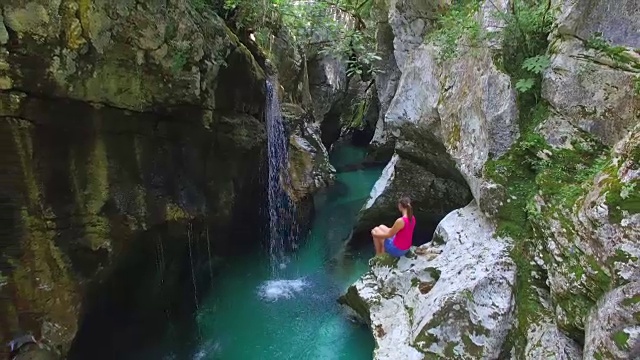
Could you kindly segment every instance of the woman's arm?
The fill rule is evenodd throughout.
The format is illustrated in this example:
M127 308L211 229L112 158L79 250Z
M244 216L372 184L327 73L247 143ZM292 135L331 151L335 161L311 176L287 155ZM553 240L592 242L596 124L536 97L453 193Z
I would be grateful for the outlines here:
M395 222L392 228L390 229L389 230L385 236L387 238L389 238L397 234L405 225L405 224L402 218L398 218Z

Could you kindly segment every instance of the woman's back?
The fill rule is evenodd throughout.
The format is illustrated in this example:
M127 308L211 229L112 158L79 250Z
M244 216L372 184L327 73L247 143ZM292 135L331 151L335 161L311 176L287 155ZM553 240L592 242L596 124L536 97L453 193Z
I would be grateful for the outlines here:
M396 247L401 250L407 250L411 247L413 234L416 222L415 217L412 216L411 221L409 221L408 217L404 216L401 218L404 222L404 226L396 235L393 242Z

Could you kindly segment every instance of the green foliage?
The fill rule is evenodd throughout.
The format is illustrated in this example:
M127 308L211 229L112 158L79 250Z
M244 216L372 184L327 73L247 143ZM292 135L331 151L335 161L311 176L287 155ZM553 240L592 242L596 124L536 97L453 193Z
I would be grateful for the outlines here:
M472 48L477 47L481 39L481 28L475 16L479 8L480 0L458 0L437 20L437 30L427 34L425 41L434 43L439 49L438 54L441 60L445 61L457 57L461 48Z
M256 36L256 41L264 48L269 48L274 36L283 36L282 31L288 32L291 36L285 39L293 41L292 46L307 50L308 54L330 55L350 60L348 76L367 76L377 71L375 65L380 59L375 52L375 25L369 21L374 0L327 0L307 1L285 0L224 0L222 6L216 7L213 0L191 0L195 9L210 8L216 11L229 22L238 29L252 29Z
M602 53L610 58L617 63L626 63L631 60L627 54L627 48L623 46L619 46L611 45L603 36L602 32L596 32L588 39L585 44L586 46Z
M621 350L628 350L629 348L628 341L630 337L628 333L627 334L624 330L620 330L613 334L612 338L617 347Z
M360 101L352 105L352 115L349 123L345 126L351 129L362 129L364 125L364 117L370 105L366 97Z
M502 158L489 161L485 168L485 175L506 189L506 199L497 216L498 224L497 233L502 236L508 236L515 240L511 255L517 266L517 275L515 292L517 307L517 327L513 329L509 337L510 346L518 351L526 346L526 333L531 323L537 320L544 310L539 301L535 288L545 288L543 272L532 260L537 256L549 256L544 251L540 252L537 247L543 248L545 217L549 216L550 210L541 209L534 198L539 195L543 196L545 207L556 208L570 208L587 192L595 174L603 170L610 162L607 150L596 141L584 135L583 139L572 144L572 149L555 149L550 147L541 135L535 133L534 128L548 117L549 113L548 105L542 100L531 108L521 108L522 136ZM595 301L609 285L611 279L602 270L595 261L591 261L590 270L586 271L582 268L583 262L579 261L574 265L577 278L586 276L584 282L589 296L573 294L566 298L557 298L575 319L568 319L569 323L579 322L579 317L588 311ZM573 229L568 220L559 219L563 224L563 228L570 233ZM570 328L566 330L579 337L578 329ZM577 255L566 260L578 259ZM531 273L536 273L540 277L533 277ZM581 258L587 258L584 253Z
M522 68L534 74L541 74L550 64L550 60L549 56L545 55L539 55L526 59L523 63Z
M522 68L532 74L533 76L540 75L549 67L550 63L550 57L546 55L539 55L525 59L522 65ZM523 93L533 89L536 84L536 77L533 78L519 79L515 86L518 91Z
M520 100L530 107L539 101L539 94L541 86L541 74L550 66L550 58L545 54L548 46L547 38L552 26L554 10L547 1L537 0L521 0L514 2L513 11L506 13L499 13L506 25L503 31L502 63L507 73L509 73L516 82L515 87L522 94Z
M189 45L183 42L181 42L177 44L176 43L175 47L172 65L172 72L176 73L182 70L187 63L189 54L188 53L188 49Z
M528 78L526 79L520 79L515 85L515 86L518 91L523 93L528 91L532 89L535 85L535 79L533 78Z

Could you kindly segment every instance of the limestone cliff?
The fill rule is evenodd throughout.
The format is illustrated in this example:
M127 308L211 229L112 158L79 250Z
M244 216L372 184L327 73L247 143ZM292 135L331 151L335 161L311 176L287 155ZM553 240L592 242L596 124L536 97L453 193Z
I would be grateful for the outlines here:
M86 0L11 0L0 3L0 316L0 345L23 332L30 332L59 353L66 354L74 340L95 353L102 351L107 358L116 339L91 340L91 333L97 329L124 325L108 315L113 304L123 304L140 326L131 329L130 338L138 338L134 332L161 332L163 319L188 312L210 280L190 279L194 266L200 274L210 274L215 257L238 249L235 238L260 239L260 209L265 198L261 172L267 137L263 120L266 75L255 46L249 49L214 13L196 11L188 1L149 2ZM331 169L295 165L310 158L327 161L321 141L311 145L293 136L292 170L300 179L295 197L308 202L310 194L330 180ZM85 329L85 338L75 338L79 328ZM318 130L304 136L318 138Z
M510 249L502 253L506 261L515 265L515 279L489 295L461 289L454 295L469 300L458 304L453 314L468 313L463 321L455 316L439 318L435 314L448 308L448 301L436 301L441 295L435 291L440 281L417 279L431 283L420 297L409 279L459 252L449 240L435 260L419 255L392 265L374 260L371 271L356 284L343 299L369 321L378 344L375 359L392 359L392 349L403 345L408 358L428 358L437 355L453 358L488 358L541 359L551 354L564 359L624 359L637 355L639 321L634 303L640 242L638 130L639 97L637 87L640 59L637 52L639 3L632 1L613 2L592 0L539 2L540 8L528 8L525 1L478 1L476 7L455 8L459 15L473 9L452 33L461 35L454 44L440 41L443 33L428 27L444 2L431 1L431 11L422 2L390 1L387 7L400 79L376 138L393 140L397 153L373 191L368 208L361 213L362 220L376 210L376 200L396 193L398 172L392 172L403 159L419 160L424 170L414 165L404 172L412 176L425 170L448 180L463 178L473 196L472 205L445 216L434 236L434 244L418 248L414 254L434 248L443 231L454 231L460 247L470 245L469 253L479 259L470 272L452 272L466 281L475 277L485 284L494 284L493 274L485 272L482 260L487 251L480 246L470 246L481 233L488 233L486 243L498 242ZM499 332L472 330L465 339L466 320L478 327L483 321L476 307L487 302L505 305ZM509 13L515 9L522 14L544 14L538 27L528 30L525 23L511 33ZM528 58L538 61L543 75L523 85ZM389 313L399 313L411 321L393 323L385 320ZM431 149L413 156L403 152L405 146ZM417 200L441 204L443 197L432 198L419 194ZM527 30L528 42L516 41ZM416 32L428 40L417 44ZM438 279L451 275L441 268ZM480 233L474 223L486 224ZM361 220L362 231L371 225ZM429 303L429 313L419 311Z

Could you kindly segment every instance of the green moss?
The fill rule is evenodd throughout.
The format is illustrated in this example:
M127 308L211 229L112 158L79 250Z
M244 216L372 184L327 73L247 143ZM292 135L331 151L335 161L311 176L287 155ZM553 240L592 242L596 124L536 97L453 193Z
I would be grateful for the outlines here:
M107 243L109 238L109 220L99 214L109 196L108 162L104 140L98 136L88 148L78 146L71 149L69 165L69 172L74 198L75 209L79 223L84 232L83 242L92 249L108 247Z
M625 214L632 215L640 213L640 180L636 179L627 183L622 183L617 176L618 166L612 164L605 169L608 177L604 182L604 187L603 191L607 191L606 201L609 208L609 220L614 223L620 223L625 215Z
M586 285L589 291L589 295L594 299L598 299L611 289L611 276L608 269L600 265L596 258L591 255L587 255L582 259L586 259L590 270L587 275L588 280Z
M510 337L514 349L523 349L526 345L526 333L528 326L544 312L534 290L534 281L530 275L532 271L543 273L536 265L531 265L534 254L544 259L553 262L545 251L546 245L549 223L554 220L562 226L568 240L574 239L575 231L570 212L591 187L594 175L602 171L610 161L608 149L586 134L574 142L571 149L554 149L541 136L534 132L535 127L548 117L548 106L542 102L531 108L521 108L521 137L505 155L486 164L485 175L506 189L506 198L498 212L498 234L514 238L514 245L511 255L517 266L516 297L518 325ZM567 312L568 320L564 327L575 339L580 339L584 330L583 319L595 302L611 285L611 273L591 256L574 254L575 248L561 249L565 255L562 266L570 273L574 274L574 287L583 288L584 294L569 294L558 299L560 306ZM540 195L545 201L541 208L534 198ZM546 285L536 284L542 288Z
M468 334L463 334L462 339L462 341L464 345L464 352L469 355L473 358L482 358L483 352L483 347L478 345L474 342L473 341Z
M149 86L157 82L147 81L145 75L142 71L140 66L135 66L135 60L134 55L119 54L115 53L113 57L100 62L98 66L94 70L92 76L88 76L84 82L78 80L78 85L72 85L77 92L77 96L95 101L112 103L120 107L134 109L139 109L146 104L152 101ZM124 58L118 58L119 55Z
M454 122L453 127L450 133L449 132L448 144L447 144L449 148L456 149L460 146L459 145L461 138L461 127L459 122Z
M370 106L370 102L366 97L354 103L351 107L351 111L349 115L345 117L344 126L348 128L355 129L362 129L364 125L364 118Z
M405 308L407 312L409 319L410 324L413 324L414 318L414 309L410 307L406 306L405 307Z
M618 66L625 65L637 70L640 70L640 63L632 51L623 46L613 45L606 40L601 32L593 33L590 38L585 41L586 46L595 50L608 57L615 62Z
M394 267L398 264L399 258L394 257L386 253L383 253L385 254L375 256L375 257L370 260L370 267Z
M33 147L32 138L30 132L30 128L24 127L19 123L15 123L10 125L16 153L20 161L24 187L30 209L35 209L40 207L40 189L36 180L34 172L34 165L32 161L33 157Z
M420 280L417 278L415 277L411 279L411 285L412 287L416 287L420 284Z
M455 350L457 343L452 342L448 342L445 346L443 353L446 357L447 358L452 359L454 358L458 355L456 351Z
M624 299L621 303L625 306L631 306L640 303L640 294L637 294L629 298Z
M425 269L425 271L429 272L430 275L434 282L437 282L439 279L441 275L441 273L438 269L429 267L430 268Z
M603 168L608 159L604 156L606 149L591 138L586 137L574 143L573 149L552 149L541 136L532 130L549 116L548 106L542 102L529 109L521 109L521 137L503 157L487 162L485 169L485 175L506 189L506 198L497 214L498 224L497 231L499 235L509 236L515 240L511 255L517 266L516 289L515 288L517 326L508 337L512 348L523 350L526 345L526 336L529 326L545 312L535 291L536 287L545 288L544 280L536 280L531 276L531 272L544 273L537 265L532 265L534 254L548 260L549 255L536 249L545 248L543 243L549 220L554 218L565 229L569 239L575 231L573 223L561 209L571 209L581 196L585 194L594 175ZM576 284L581 284L583 279L590 296L572 295L559 299L569 318L567 330L576 338L581 338L583 329L583 318L599 296L610 286L610 275L592 258L586 259L587 265L570 253L574 249L565 249L568 270L575 275ZM538 208L534 196L543 195L546 208ZM585 272L585 266L589 266L590 270Z
M358 292L356 287L352 285L348 289L346 293L338 299L338 303L349 306L352 309L361 317L366 321L370 321L370 312L369 307L365 301L361 298Z
M558 294L553 297L554 300L557 305L564 310L567 319L558 323L559 328L569 335L572 338L576 340L582 340L584 335L584 321L588 315L590 310L595 306L596 302L595 300L583 294L577 293L567 293L563 294Z
M629 338L629 334L622 330L620 330L613 334L612 339L616 345L620 350L628 350L629 348L628 342Z
M165 207L165 219L168 221L176 221L185 220L190 218L189 214L182 208L174 203L168 202Z

